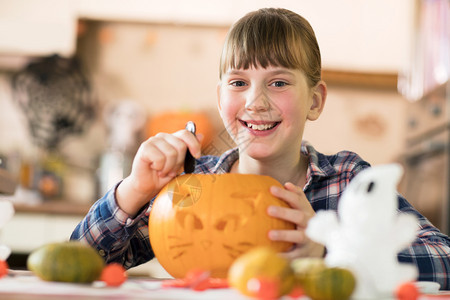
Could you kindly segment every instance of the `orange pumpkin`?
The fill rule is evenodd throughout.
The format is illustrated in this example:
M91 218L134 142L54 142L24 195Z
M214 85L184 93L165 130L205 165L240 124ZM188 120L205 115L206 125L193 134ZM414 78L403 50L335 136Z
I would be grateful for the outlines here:
M273 196L269 190L270 185L282 186L279 182L268 176L244 174L229 174L188 174L176 177L163 188L155 200L150 213L149 222L149 233L151 245L157 259L169 274L176 278L183 278L190 269L203 269L211 272L211 276L225 278L229 268L237 257L256 246L271 246L277 251L285 251L293 245L287 242L271 241L268 237L268 230L273 229L294 229L294 224L271 217L267 213L268 205L288 206L285 202Z
M150 118L147 124L146 128L147 136L150 137L155 135L160 132L172 133L184 128L188 121L193 121L196 125L196 130L197 134L203 135L202 146L203 149L211 143L214 133L213 125L210 119L206 113L200 112L171 111L162 113Z

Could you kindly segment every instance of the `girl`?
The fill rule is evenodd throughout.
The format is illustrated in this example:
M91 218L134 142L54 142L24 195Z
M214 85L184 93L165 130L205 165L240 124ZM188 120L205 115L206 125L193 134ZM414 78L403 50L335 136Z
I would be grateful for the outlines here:
M310 218L320 209L337 209L337 204L344 189L356 174L370 165L354 153L345 151L329 156L319 153L309 144L302 140L305 122L317 120L323 110L327 93L326 85L321 79L321 60L319 48L312 28L304 18L289 10L268 8L247 14L232 27L225 42L220 62L219 84L217 88L219 112L227 129L237 146L218 156L200 156L200 142L188 130L181 130L173 134L161 133L143 142L136 154L131 174L95 203L86 217L76 228L71 238L85 241L95 247L107 262L119 262L128 268L150 260L154 256L149 242L147 223L152 201L162 187L181 172L187 148L197 159L195 173L246 173L268 175L284 184L284 189L272 187L271 193L289 204L290 208L268 207L268 215L294 223L297 229L285 231L273 230L269 232L269 239L292 242L296 245L283 255L289 258L305 256L324 256L324 247L309 240L305 234L305 229ZM400 261L417 263L420 274L419 280L438 281L444 289L450 288L450 240L432 225L403 198L399 195L399 210L405 212L413 213L421 220L417 239L413 245L398 255Z

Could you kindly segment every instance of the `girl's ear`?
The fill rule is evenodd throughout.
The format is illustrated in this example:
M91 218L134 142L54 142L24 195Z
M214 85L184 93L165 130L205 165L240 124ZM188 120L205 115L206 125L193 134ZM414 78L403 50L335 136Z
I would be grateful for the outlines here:
M315 87L313 87L312 92L312 103L309 111L307 115L307 119L313 121L318 119L323 110L326 101L327 93L327 87L324 81L319 81Z

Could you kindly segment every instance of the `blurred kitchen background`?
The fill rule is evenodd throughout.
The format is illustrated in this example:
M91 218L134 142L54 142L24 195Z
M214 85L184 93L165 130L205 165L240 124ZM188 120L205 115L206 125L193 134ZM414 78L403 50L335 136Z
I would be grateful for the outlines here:
M0 0L0 181L1 201L14 201L16 212L14 217L0 232L0 241L14 249L9 264L20 267L29 251L45 243L68 239L73 229L97 198L129 172L131 160L140 142L158 131L172 132L182 128L187 119L195 119L204 138L203 153L217 154L233 146L225 132L216 108L216 88L221 47L229 26L246 13L261 7L285 7L303 15L312 24L321 47L324 77L330 89L325 109L319 121L308 123L304 138L314 144L319 151L333 153L343 149L355 151L374 165L396 162L404 166L405 174L398 190L443 232L449 233L449 191L450 65L449 58L450 0L326 0L308 1L168 0L164 1L142 0Z

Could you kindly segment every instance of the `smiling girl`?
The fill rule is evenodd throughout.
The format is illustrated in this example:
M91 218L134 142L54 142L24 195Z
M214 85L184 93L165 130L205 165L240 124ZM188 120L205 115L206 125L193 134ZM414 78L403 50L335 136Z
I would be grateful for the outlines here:
M321 209L336 210L341 194L349 182L362 170L371 166L354 153L342 151L334 155L323 155L302 138L306 122L317 120L323 110L327 93L326 85L321 79L321 60L319 48L312 28L304 18L289 10L268 8L249 13L238 21L231 29L226 39L220 63L219 82L217 89L218 99L218 108L224 124L237 146L218 156L201 156L199 140L185 129L172 134L161 133L143 142L135 156L131 174L95 203L86 217L76 228L71 238L85 241L95 247L107 262L119 262L128 268L150 260L154 256L149 242L148 227L149 208L155 196L169 181L182 172L182 168L187 148L197 159L195 173L213 174L228 173L244 173L269 175L283 184L284 188L271 187L271 194L288 203L289 208L269 206L268 215L291 222L297 226L295 230L273 230L269 232L269 239L292 242L295 246L287 252L281 254L288 258L322 256L326 253L324 247L309 240L304 233L309 220ZM409 204L403 197L398 196L399 211L416 214L420 222L417 240L398 255L400 261L417 263L420 272L419 280L438 281L444 289L450 288L450 240Z

